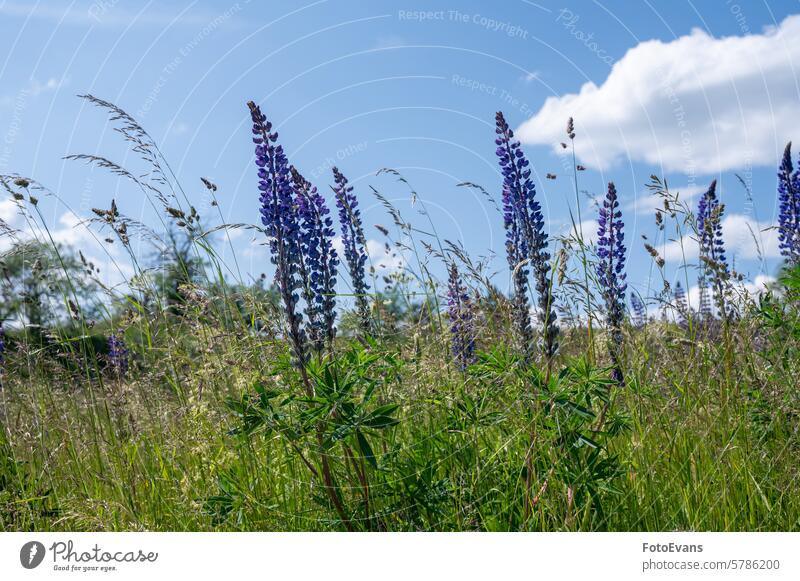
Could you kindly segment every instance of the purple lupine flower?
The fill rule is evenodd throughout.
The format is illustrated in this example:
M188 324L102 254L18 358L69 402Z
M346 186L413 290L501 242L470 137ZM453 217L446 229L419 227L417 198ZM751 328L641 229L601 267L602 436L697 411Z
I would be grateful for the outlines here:
M474 312L467 289L462 283L456 264L452 263L449 267L448 291L447 295L451 334L451 349L454 360L463 371L474 361L475 342Z
M800 168L794 170L791 158L791 141L786 146L778 174L779 214L778 236L780 252L790 263L796 264L800 263Z
M531 358L533 347L533 334L530 322L530 314L531 310L528 297L529 289L527 261L528 252L526 243L520 232L519 224L517 222L512 196L508 188L504 188L502 198L503 204L504 224L506 231L506 249L509 268L512 275L513 290L512 317L518 338L520 350L526 359Z
M530 178L529 162L522 151L519 141L514 140L514 135L500 111L496 113L496 151L503 176L504 217L507 231L511 223L516 224L516 232L512 235L520 261L528 259L533 269L538 297L538 315L543 326L544 350L545 356L550 360L557 351L559 330L556 322L556 314L553 307L549 255L547 251L547 236L544 229L544 220L540 205L536 199L535 187Z
M307 361L306 334L302 327L302 315L295 310L299 299L297 292L303 285L298 272L301 259L300 224L289 173L289 164L282 147L276 144L278 133L272 131L272 125L254 102L247 103L251 114L258 172L262 222L270 242L271 260L276 269L275 278L287 318L288 330L296 365L303 367Z
M357 199L353 192L353 187L349 185L347 178L336 167L332 168L336 185L334 189L342 233L342 241L344 249L344 257L347 264L351 280L361 327L364 333L369 333L370 327L370 309L368 295L369 286L366 281L365 265L368 259L366 240L363 231L360 212Z
M678 315L678 323L681 328L687 328L691 314L687 297L684 289L680 281L677 281L675 286L674 297Z
M108 338L108 356L110 366L119 377L125 376L127 372L129 363L129 352L122 337L112 332Z
M304 297L306 301L307 332L317 353L321 353L326 345L331 346L335 336L336 301L335 292L338 257L333 245L335 233L329 209L323 197L312 184L305 179L293 166L291 172L301 226L301 263Z
M698 204L697 225L700 246L701 274L703 282L709 281L714 290L714 298L721 316L727 318L728 314L724 289L730 277L725 251L721 222L724 211L724 205L720 203L716 193L716 180L713 180L707 191L701 198ZM701 301L701 311L710 311L710 304L704 306ZM707 294L704 298L709 301Z
M700 273L698 277L699 303L699 311L700 319L705 322L710 321L713 317L711 302L711 295L705 275L705 270L701 264Z
M613 365L612 376L620 385L624 381L621 369L619 353L622 343L622 324L624 316L625 295L627 287L625 268L625 252L623 224L617 193L613 182L609 182L606 196L599 210L597 252L599 260L596 269L599 285L606 307L606 318L610 334L609 348Z
M647 319L646 307L637 294L631 293L631 304L633 315L632 322L635 327L641 327L646 323Z
M623 222L616 190L613 182L609 182L606 197L599 210L597 252L600 259L596 269L599 283L606 306L606 314L609 325L615 332L620 330L624 315L625 293L627 288L626 277L624 270L626 249L624 242Z

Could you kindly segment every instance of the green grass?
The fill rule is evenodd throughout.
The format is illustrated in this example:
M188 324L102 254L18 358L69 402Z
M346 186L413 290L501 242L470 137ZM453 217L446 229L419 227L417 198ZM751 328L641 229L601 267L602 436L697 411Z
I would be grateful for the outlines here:
M364 346L341 339L330 374L351 380L351 393L336 400L360 406L366 391L373 392L363 410L394 403L391 426L363 430L374 457L374 466L351 432L326 448L350 527L357 530L796 530L800 521L800 485L798 481L797 340L779 328L766 331L755 315L731 325L721 338L690 341L683 329L656 322L626 333L626 388L617 394L603 430L593 430L608 372L583 361L580 328L567 338L553 377L548 387L535 365L527 368L499 346L506 342L498 329L479 362L464 375L447 362L446 336L423 324ZM321 450L304 424L324 404L301 401L298 373L287 364L283 344L225 322L225 317L200 303L148 325L152 346L134 342L136 322L128 328L129 343L138 345L128 380L61 363L48 351L17 349L6 359L2 400L4 431L0 525L5 530L339 530L347 527L299 455L314 463ZM526 456L533 433L531 492L526 501ZM335 411L326 416L328 434L338 426ZM269 397L265 408L256 395L260 391Z

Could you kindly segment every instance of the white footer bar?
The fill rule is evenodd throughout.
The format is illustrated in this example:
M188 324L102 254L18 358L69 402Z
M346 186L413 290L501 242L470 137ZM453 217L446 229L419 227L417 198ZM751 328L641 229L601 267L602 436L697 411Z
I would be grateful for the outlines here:
M800 579L800 533L490 533L380 533L376 534L290 533L1 533L0 538L0 579L99 578L112 580L141 579L211 579L330 580L455 579L459 581L493 579L586 579L590 580L665 579Z

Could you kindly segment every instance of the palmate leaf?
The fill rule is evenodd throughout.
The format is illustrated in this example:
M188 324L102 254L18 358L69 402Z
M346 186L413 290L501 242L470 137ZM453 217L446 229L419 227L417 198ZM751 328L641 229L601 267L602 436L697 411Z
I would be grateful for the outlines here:
M367 461L371 464L373 468L377 469L377 462L375 456L371 447L368 441L362 432L360 431L356 431L356 436L358 444L362 454Z
M579 448L582 447L587 446L594 449L602 448L600 444L587 436L580 434L577 439L574 445Z
M356 425L349 423L346 423L337 425L331 434L326 440L326 447L329 448L336 443L345 439L353 433L356 429Z
M363 422L362 421L362 425L368 428L377 429L383 429L394 426L399 424L399 420L386 415L380 415L378 416L371 417Z
M589 409L570 400L563 395L553 399L553 403L558 407L565 411L569 415L573 415L590 420L595 417L595 413Z
M391 416L399 408L399 404L387 404L377 408L366 417L360 424L373 429L382 429L399 424L399 421Z

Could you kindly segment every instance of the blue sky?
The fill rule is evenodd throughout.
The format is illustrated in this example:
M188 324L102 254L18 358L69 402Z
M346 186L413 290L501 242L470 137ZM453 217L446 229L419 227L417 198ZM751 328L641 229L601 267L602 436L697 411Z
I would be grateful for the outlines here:
M800 137L800 85L794 63L799 67L797 3L773 0L762 2L575 2L410 2L321 0L314 2L132 2L127 0L0 2L0 172L31 176L59 193L78 217L50 199L41 203L60 240L81 247L95 243L76 222L94 207L107 207L113 197L124 214L155 225L155 216L132 184L61 157L75 153L94 153L137 166L102 113L74 96L86 92L118 104L138 119L156 139L200 212L211 216L199 176L218 183L221 211L228 222L256 222L258 207L246 102L253 98L276 125L292 163L327 194L332 163L349 176L361 198L377 264L390 269L396 264L382 256L383 237L372 224L390 225L388 216L371 194L370 185L381 191L421 228L428 228L404 185L376 170L392 166L405 176L424 201L442 238L461 241L474 257L494 251L499 286L506 288L502 219L483 196L456 184L476 182L499 197L500 178L494 154L493 114L501 109L524 142L552 235L566 233L575 193L559 147L568 115L575 116L581 189L598 196L612 179L623 200L629 249L629 280L635 289L645 294L652 269L640 237L656 235L646 184L651 174L663 175L692 202L714 177L719 180L728 217L723 226L738 269L757 285L779 265L773 225L776 213L775 165L787 140ZM245 233L234 240L240 267L250 274L270 272L266 249ZM659 247L668 259L668 277L677 277L678 247L667 239ZM15 223L14 207L0 201L0 218ZM739 172L751 187L755 203L748 202L735 174ZM759 233L765 259L759 261L750 230ZM587 199L583 212L589 231L594 211Z

